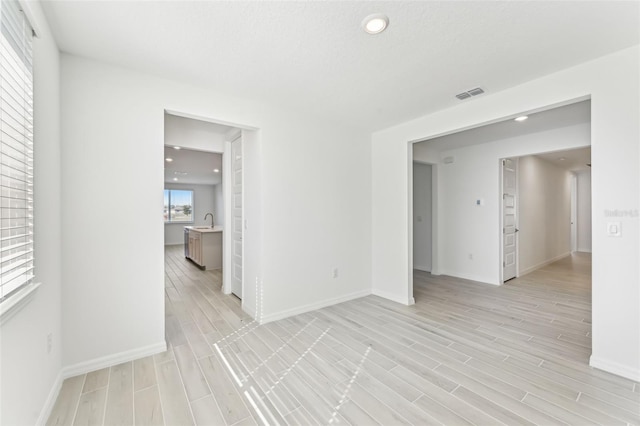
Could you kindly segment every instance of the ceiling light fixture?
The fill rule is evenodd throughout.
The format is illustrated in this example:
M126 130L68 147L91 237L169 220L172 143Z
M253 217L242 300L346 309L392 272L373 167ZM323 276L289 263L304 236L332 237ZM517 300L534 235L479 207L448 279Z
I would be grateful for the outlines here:
M214 174L215 173L219 173L219 169L213 169Z
M559 157L558 160L560 161L564 161L567 159L564 157Z
M528 119L528 116L520 116L514 119L514 120L518 122L522 122Z
M176 146L172 147L176 150L180 150L182 148L178 146Z
M174 176L173 181L178 181L178 179L179 178L175 177Z
M362 22L362 27L364 31L370 34L378 34L382 32L387 28L389 21L388 17L386 15L379 13L367 16Z
M172 158L168 157L164 160L166 160L166 162L171 162L174 160Z

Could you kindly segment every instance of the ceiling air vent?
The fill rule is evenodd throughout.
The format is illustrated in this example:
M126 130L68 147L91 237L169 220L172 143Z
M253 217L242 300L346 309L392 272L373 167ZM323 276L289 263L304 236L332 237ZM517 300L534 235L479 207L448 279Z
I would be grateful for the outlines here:
M481 94L484 93L484 90L480 88L475 88L464 92L460 93L456 95L456 98L463 100L473 96L476 96Z

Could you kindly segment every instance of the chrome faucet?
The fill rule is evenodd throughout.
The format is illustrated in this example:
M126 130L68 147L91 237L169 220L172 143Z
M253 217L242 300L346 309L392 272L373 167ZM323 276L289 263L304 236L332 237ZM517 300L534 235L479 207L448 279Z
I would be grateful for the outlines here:
M207 217L207 216L211 216L211 228L214 228L214 218L213 213L207 213L204 218L205 221Z

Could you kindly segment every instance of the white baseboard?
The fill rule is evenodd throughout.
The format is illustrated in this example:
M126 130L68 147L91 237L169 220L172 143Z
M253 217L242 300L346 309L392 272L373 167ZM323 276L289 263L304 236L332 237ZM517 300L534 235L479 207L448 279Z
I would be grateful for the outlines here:
M441 273L440 275L450 276L455 278L459 278L463 279L477 282L483 284L493 285L498 286L502 284L498 281L494 281L486 277L465 273L461 272L451 271L440 271Z
M63 373L59 372L49 393L37 420L36 425L45 425L51 413L56 401L62 386L63 380L62 374Z
M157 343L134 349L94 359L64 367L61 372L62 379L64 379L108 367L159 353L165 351L167 347L165 340Z
M368 289L360 291L321 301L286 310L267 315L263 315L260 321L260 324L271 322L319 309L329 306L367 296L372 292Z
M415 300L412 295L408 297L385 291L373 289L372 294L389 300L403 305L410 305L415 304Z
M518 276L523 276L536 270L546 266L550 264L560 260L566 257L571 255L571 252L567 252L552 258L530 267L523 270L520 270Z
M413 265L413 269L418 270L425 272L429 272L430 273L432 268L429 268L425 266L419 265Z
M614 362L595 357L591 354L589 365L594 368L601 370L632 380L636 381L640 381L640 369L635 368L624 365Z

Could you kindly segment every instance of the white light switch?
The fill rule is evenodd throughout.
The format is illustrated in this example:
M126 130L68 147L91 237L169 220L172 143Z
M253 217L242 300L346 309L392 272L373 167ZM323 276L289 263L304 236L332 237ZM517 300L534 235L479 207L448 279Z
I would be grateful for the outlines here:
M607 230L608 236L616 237L620 237L621 235L621 223L619 222L609 222L607 225Z

